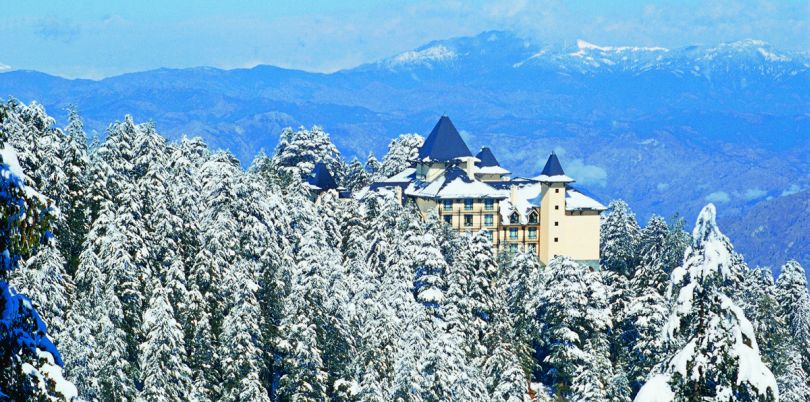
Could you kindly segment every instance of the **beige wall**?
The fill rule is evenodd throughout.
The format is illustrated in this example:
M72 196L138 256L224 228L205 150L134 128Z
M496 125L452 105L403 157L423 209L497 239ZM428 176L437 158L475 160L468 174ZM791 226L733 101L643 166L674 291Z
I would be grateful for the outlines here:
M539 255L542 263L546 264L556 255L564 255L561 251L560 244L565 241L562 230L564 226L565 210L565 183L551 183L549 184L543 183L541 189L542 198L540 211L541 233L541 239ZM555 222L559 223L557 226Z
M600 258L599 252L600 248L600 216L598 212L594 211L584 211L581 215L577 212L567 213L561 225L561 241L558 254L568 256L576 260L585 260L598 261Z
M542 184L542 198L538 225L511 225L507 222L501 222L498 200L493 200L492 209L485 209L484 199L473 199L472 209L466 210L463 199L455 199L450 209L444 208L443 202L430 199L416 198L416 204L424 217L438 209L439 217L451 216L451 226L458 231L475 233L482 229L492 231L493 247L499 251L509 250L509 244L518 244L521 251L528 251L528 245L534 244L541 262L547 264L555 255L564 255L574 259L595 261L599 259L600 214L596 211L566 212L565 205L565 185L561 183ZM465 215L472 215L472 225L467 226L463 223ZM537 234L535 239L528 238L529 228L536 228ZM493 225L484 225L486 215L492 214ZM517 239L510 239L510 228L517 228Z

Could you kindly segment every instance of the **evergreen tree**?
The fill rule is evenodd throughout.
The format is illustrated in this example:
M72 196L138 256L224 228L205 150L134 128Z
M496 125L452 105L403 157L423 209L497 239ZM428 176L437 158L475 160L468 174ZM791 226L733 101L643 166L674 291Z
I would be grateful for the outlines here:
M325 164L328 170L338 183L343 183L346 171L345 164L341 158L339 152L330 139L328 134L321 128L314 125L309 131L303 127L296 131L286 127L282 132L272 160L273 165L282 170L302 178L311 173L317 163L321 162Z
M585 367L594 367L606 358L608 351L606 344L600 338L611 325L612 319L607 297L608 293L598 274L566 257L559 257L552 260L544 271L544 286L540 291L540 299L539 320L542 324L541 337L542 348L539 354L543 381L560 397L570 397L572 392L582 393L584 388L588 388L584 381L600 381L603 385L608 383L611 379L608 372L600 372L598 378L576 376Z
M260 309L256 295L259 287L252 278L254 271L250 265L240 260L226 275L227 288L231 291L231 305L223 323L221 346L222 350L219 354L223 359L224 380L222 393L226 401L269 401L268 392L260 381L261 375L263 358L261 348Z
M625 201L618 200L610 203L608 209L602 220L601 229L601 244L600 249L601 263L604 268L626 276L630 275L637 262L637 250L641 235L641 231L634 215Z
M145 340L140 346L140 365L142 389L138 395L138 400L145 401L160 401L190 399L191 372L186 363L186 354L182 329L175 318L172 306L169 301L171 290L156 282L152 292L148 307L144 314L144 318L142 331L145 335Z
M349 165L347 169L345 184L345 188L353 192L358 190L368 185L369 183L369 174L359 160L355 157Z
M65 187L66 191L60 208L63 218L59 233L60 247L62 253L68 261L67 272L73 274L77 266L83 243L89 227L86 202L85 198L87 194L85 174L89 166L89 161L87 151L87 140L82 121L75 107L69 107L68 112L68 124L65 130L65 137L61 144L60 154L64 164L63 169L65 173Z
M728 240L719 230L715 221L715 206L709 203L701 212L693 232L693 240L685 255L684 265L672 272L673 285L677 291L672 312L664 331L668 352L665 359L654 370L636 397L636 401L671 399L682 400L714 400L723 401L776 400L778 396L776 381L770 370L762 363L753 327L742 310L726 293L731 288L740 287L744 266Z
M397 174L409 167L412 161L417 159L419 148L421 148L424 142L424 138L418 134L403 134L391 141L388 146L388 150L383 159L379 174L383 179Z
M74 286L72 281L65 271L66 262L58 248L52 243L44 246L40 252L21 265L21 269L15 270L11 278L10 282L18 291L27 295L33 302L40 316L48 323L49 333L59 347L63 332L72 324L67 321L67 315L70 302L73 297Z
M794 353L801 357L801 363L804 373L810 373L810 295L807 290L807 282L804 269L797 261L789 261L781 268L781 272L777 282L777 298L782 316L786 322L790 337L794 343L793 347ZM810 379L806 384L810 387ZM795 361L793 365L795 371ZM786 368L786 373L790 372Z

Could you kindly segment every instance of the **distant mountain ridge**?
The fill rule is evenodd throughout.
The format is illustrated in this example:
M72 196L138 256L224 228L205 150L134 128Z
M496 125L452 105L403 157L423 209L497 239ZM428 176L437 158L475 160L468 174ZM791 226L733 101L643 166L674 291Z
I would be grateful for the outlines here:
M346 156L384 153L387 141L403 132L427 133L441 114L449 114L473 150L489 144L500 162L518 175L535 175L548 152L556 149L567 172L602 199L625 198L644 222L652 212L668 215L680 211L690 222L706 201L715 201L719 207L721 222L742 219L755 223L763 214L746 215L755 205L810 186L810 59L808 53L782 51L761 41L749 40L711 46L693 46L675 49L597 45L581 40L566 44L539 44L509 32L491 31L474 36L440 40L375 62L329 74L312 73L269 66L230 70L212 68L162 69L121 75L100 80L70 80L30 71L12 71L0 74L0 96L14 96L25 102L37 99L64 122L65 107L76 103L89 129L103 133L108 124L130 113L138 120L153 120L161 132L174 139L183 134L202 136L213 147L230 149L246 165L259 149L273 150L282 127L321 124ZM777 266L784 256L758 255L763 247L739 247L753 263ZM756 238L787 250L787 242L777 237ZM790 248L808 256L808 243ZM785 219L797 221L796 211L784 210ZM732 240L747 234L730 232Z

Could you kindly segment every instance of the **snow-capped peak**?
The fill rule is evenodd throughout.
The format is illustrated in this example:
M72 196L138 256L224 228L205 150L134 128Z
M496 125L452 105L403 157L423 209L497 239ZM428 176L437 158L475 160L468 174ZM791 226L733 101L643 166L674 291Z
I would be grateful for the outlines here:
M648 47L626 46L612 47L614 46L602 46L591 43L578 38L577 43L578 52L574 54L583 54L588 50L604 52L668 52L669 49L661 47Z
M454 59L458 56L455 51L444 45L436 45L424 49L404 52L394 57L392 61L393 64L415 64L413 63L423 64L432 61L445 61Z

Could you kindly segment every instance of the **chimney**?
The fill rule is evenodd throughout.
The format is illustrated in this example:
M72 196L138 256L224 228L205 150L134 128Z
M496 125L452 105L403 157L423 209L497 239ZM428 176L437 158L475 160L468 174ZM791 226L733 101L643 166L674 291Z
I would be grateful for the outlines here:
M515 185L511 185L510 188L510 202L511 202L513 206L518 204L517 203L517 199L518 197L517 193L518 187Z
M465 170L467 174L470 179L474 179L475 158L469 157L469 158L465 158L464 162L465 164Z

